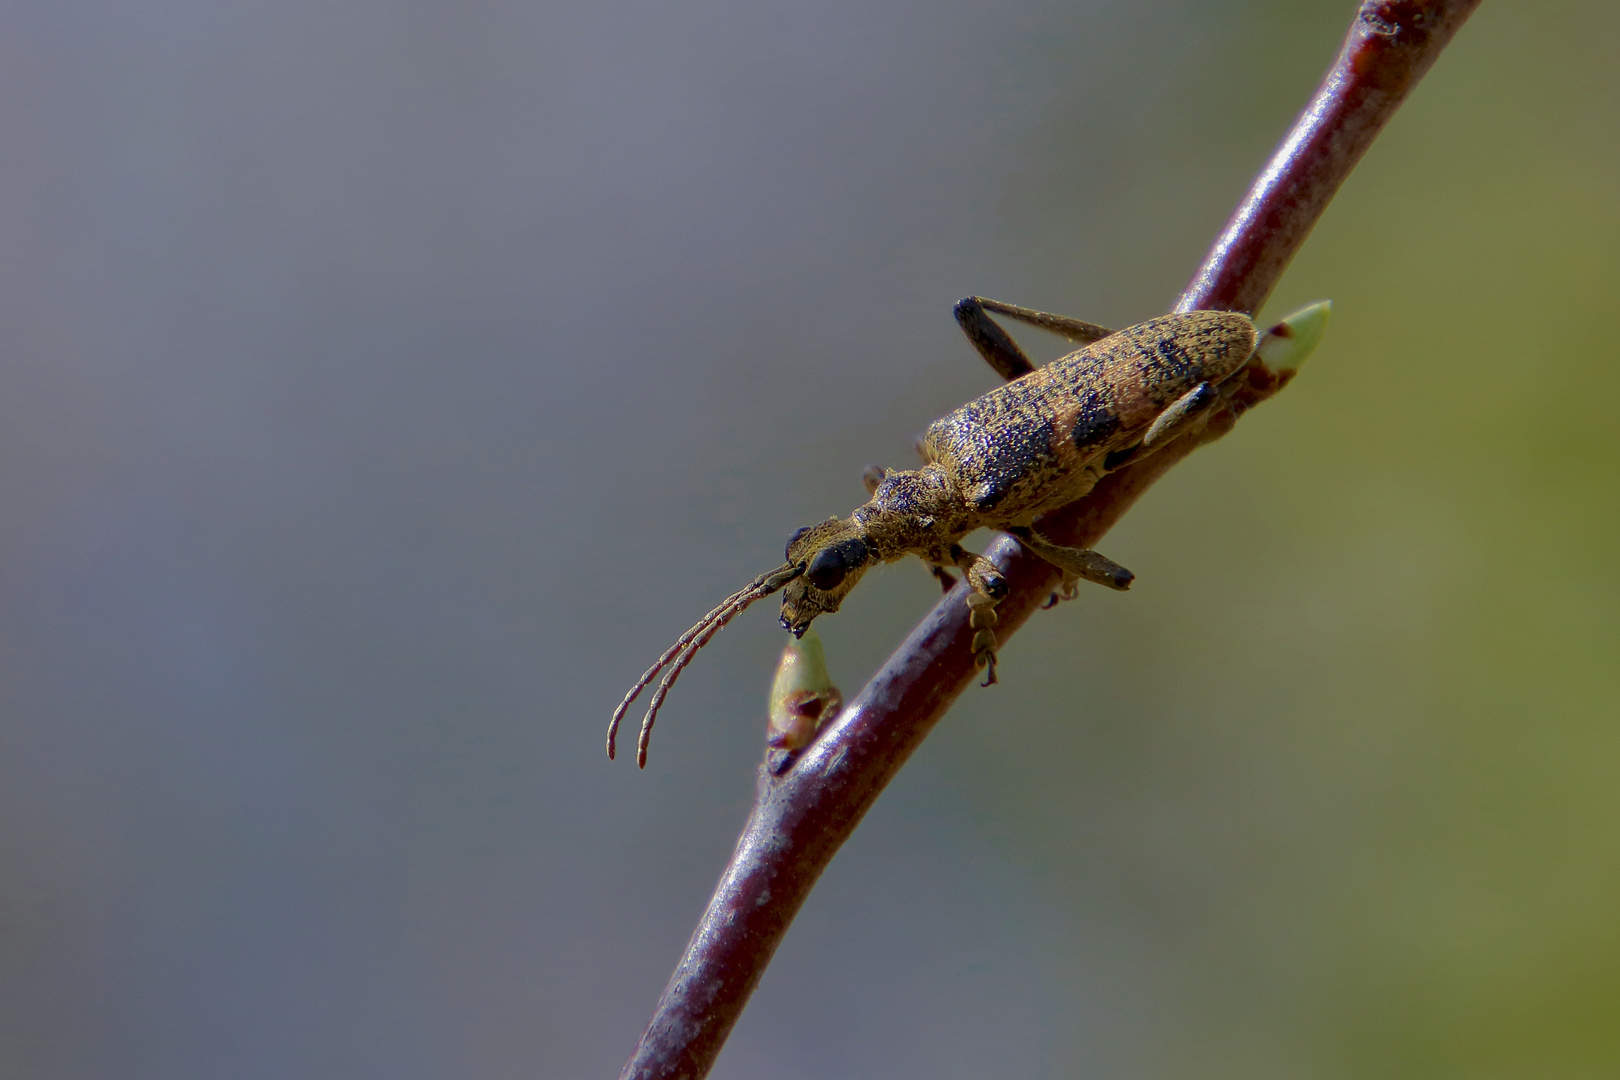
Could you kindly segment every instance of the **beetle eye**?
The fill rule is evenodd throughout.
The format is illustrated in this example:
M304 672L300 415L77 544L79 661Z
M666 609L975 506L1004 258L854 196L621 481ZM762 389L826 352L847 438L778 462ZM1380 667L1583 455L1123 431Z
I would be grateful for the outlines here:
M821 550L810 563L805 575L808 582L818 589L828 591L837 587L847 574L847 568L843 565L835 548Z
M837 588L844 580L848 572L864 563L867 557L867 548L864 542L858 538L851 538L822 550L810 561L805 574L806 580L817 589L827 591Z
M785 559L791 562L791 550L793 546L809 532L811 527L805 526L795 530L788 540L785 551Z

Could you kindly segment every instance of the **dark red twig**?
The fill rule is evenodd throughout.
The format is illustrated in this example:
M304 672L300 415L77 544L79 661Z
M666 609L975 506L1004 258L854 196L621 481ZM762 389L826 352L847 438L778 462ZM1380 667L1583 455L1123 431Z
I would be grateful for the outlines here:
M783 936L817 879L884 787L975 675L967 606L955 591L932 610L825 734L781 777L761 769L755 806L714 895L622 1076L628 1080L705 1077ZM1178 310L1217 308L1257 313L1343 179L1480 0L1387 0L1362 4L1339 55L1316 94L1249 192L1179 301ZM1241 412L1278 391L1287 379L1254 364L1239 376L1247 381L1207 427L1106 478L1085 499L1042 521L1041 530L1059 543L1091 548L1160 476L1198 446L1228 432ZM1057 571L1004 537L986 553L1004 570L1012 589L998 607L998 637L1004 643L1059 583Z

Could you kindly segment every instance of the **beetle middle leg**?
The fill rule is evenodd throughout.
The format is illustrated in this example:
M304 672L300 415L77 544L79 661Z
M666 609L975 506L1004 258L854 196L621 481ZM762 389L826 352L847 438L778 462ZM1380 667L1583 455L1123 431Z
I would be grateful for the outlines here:
M1189 430L1195 425L1208 417L1222 397L1217 385L1205 382L1197 385L1173 402L1153 420L1140 441L1128 447L1113 451L1106 455L1103 464L1105 472L1117 469L1158 448Z
M1151 451L1186 431L1206 415L1219 402L1220 394L1216 386L1208 382L1203 382L1189 390L1169 406L1154 420L1143 437L1141 445L1144 451Z
M1069 575L1122 591L1128 589L1134 579L1132 572L1093 550L1068 547L1052 543L1029 527L1013 527L1006 530L1031 552L1064 571L1067 580Z
M1050 609L1059 603L1073 600L1077 597L1079 576L1065 571L1062 583L1059 589L1053 591L1042 605L1042 610Z
M1008 583L998 568L984 556L964 550L960 545L952 545L949 554L957 566L965 572L970 589L966 601L970 609L970 625L975 632L972 644L976 666L986 668L986 679L982 685L987 686L997 683L996 662L997 644L994 628L999 622L995 606L1008 592Z

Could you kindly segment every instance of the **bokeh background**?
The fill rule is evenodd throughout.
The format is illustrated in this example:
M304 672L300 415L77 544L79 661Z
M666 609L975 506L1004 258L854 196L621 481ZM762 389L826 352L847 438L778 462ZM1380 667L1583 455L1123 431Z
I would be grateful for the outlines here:
M906 463L926 422L995 383L950 321L950 303L971 291L1121 326L1165 311L1339 46L1351 2L679 3L61 1L0 6L0 1076L22 1078L585 1077L617 1074L729 853L752 792L779 629L763 609L737 621L681 680L643 773L601 754L605 719L629 681L709 604L773 562L792 528L856 505L866 462ZM1620 7L1606 1L1485 2L1346 185L1265 312L1332 297L1329 337L1292 388L1161 483L1101 545L1140 579L1037 617L1003 652L1001 687L966 694L830 867L721 1058L715 1077L1611 1077L1620 1072L1620 74ZM822 630L836 680L852 694L936 596L920 566L878 572Z

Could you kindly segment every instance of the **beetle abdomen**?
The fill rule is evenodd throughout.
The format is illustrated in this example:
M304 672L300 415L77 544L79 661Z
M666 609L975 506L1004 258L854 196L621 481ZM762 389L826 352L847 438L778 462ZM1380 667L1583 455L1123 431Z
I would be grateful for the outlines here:
M1255 336L1252 322L1240 313L1201 311L1166 316L1123 330L995 389L933 423L925 436L924 451L946 469L972 511L1010 521L1049 510L1083 496L1101 474L1100 461L1109 451L1131 446L1170 403L1201 382L1219 382L1237 370L1252 352Z

